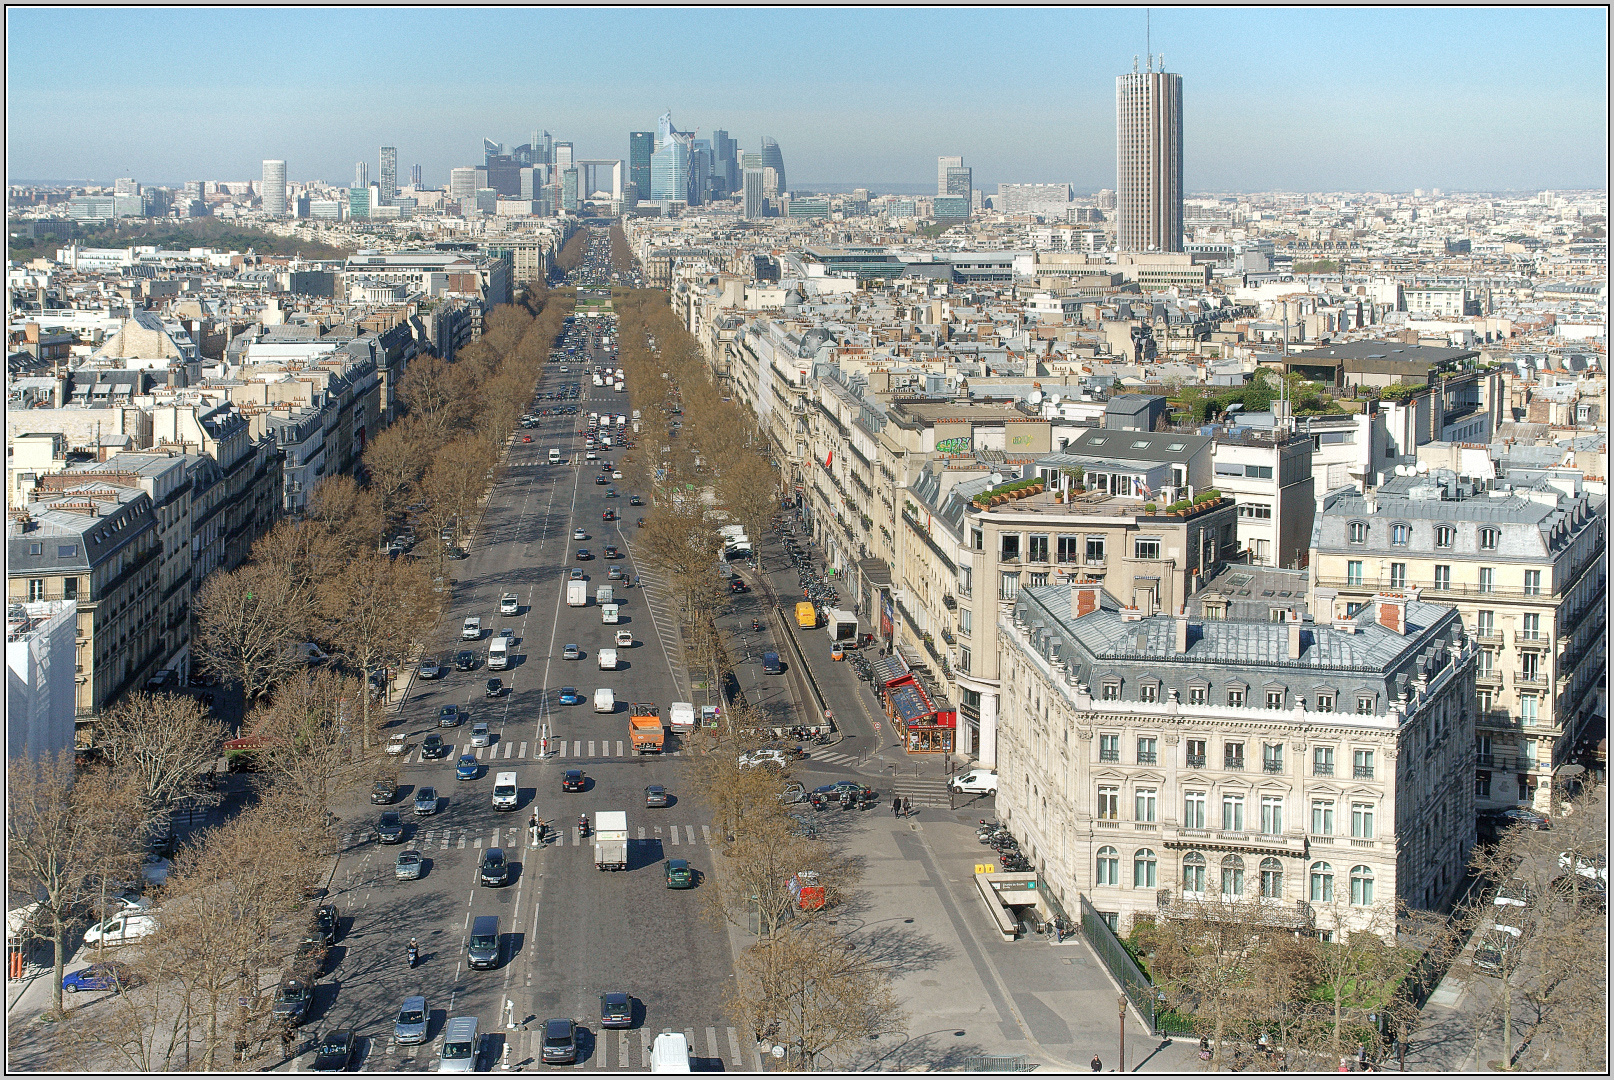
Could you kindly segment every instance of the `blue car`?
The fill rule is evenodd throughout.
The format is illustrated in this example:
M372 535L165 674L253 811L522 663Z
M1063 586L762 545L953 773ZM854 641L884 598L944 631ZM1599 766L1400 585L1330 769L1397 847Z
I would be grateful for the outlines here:
M475 780L479 773L479 763L474 755L468 753L462 755L458 758L456 770L456 780Z
M69 993L112 990L119 992L135 984L135 978L128 968L118 963L109 962L93 964L83 969L64 975L63 990Z
M575 687L561 687L559 694L559 703L563 705L572 705L581 704L584 700L583 696L578 693Z

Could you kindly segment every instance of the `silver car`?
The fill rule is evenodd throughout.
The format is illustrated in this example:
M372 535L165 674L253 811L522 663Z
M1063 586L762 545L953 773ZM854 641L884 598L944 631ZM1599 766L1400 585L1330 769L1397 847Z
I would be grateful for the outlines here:
M415 797L413 805L414 812L418 815L424 816L432 814L437 810L438 797L434 787L424 786L419 789Z
M424 996L417 995L406 998L402 1004L394 1027L394 1038L397 1043L403 1045L419 1044L425 1041L429 1022L429 1014Z
M395 880L419 880L422 870L422 856L417 850L408 849L399 852L395 864Z
M471 727L471 746L476 747L486 747L490 745L492 737L489 726L486 722L478 722Z

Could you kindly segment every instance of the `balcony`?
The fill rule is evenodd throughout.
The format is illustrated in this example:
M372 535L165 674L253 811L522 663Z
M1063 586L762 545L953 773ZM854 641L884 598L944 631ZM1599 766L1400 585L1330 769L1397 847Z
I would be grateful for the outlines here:
M1283 764L1281 760L1272 760L1268 759L1263 761L1263 772L1269 774L1281 774L1283 771Z
M1372 765L1357 765L1353 767L1353 778L1360 780L1373 780L1375 771Z
M1527 671L1515 671L1514 682L1521 685L1546 685L1548 678L1542 670L1529 670Z
M942 603L945 608L950 611L956 611L958 607L957 601L952 594L945 594L942 599Z
M1101 749L1099 759L1102 762L1119 762L1119 751L1111 749Z
M1505 642L1505 636L1493 628L1486 630L1478 630L1474 631L1473 636L1478 643L1483 644L1493 644L1500 645Z
M1241 921L1252 924L1276 925L1292 931L1309 932L1314 923L1311 905L1305 900L1290 901L1263 898L1252 901L1238 901L1236 905L1241 912L1248 912ZM1171 888L1157 890L1157 907L1162 916L1169 918L1192 918L1201 914L1200 902L1204 898L1191 895L1178 895Z
M1502 672L1497 669L1493 668L1485 671L1477 671L1475 677L1477 684L1481 685L1499 687L1503 686L1504 678Z
M1202 754L1188 754L1186 757L1186 767L1192 769L1202 769L1206 767L1206 757Z
M1167 824L1162 831L1162 843L1168 847L1225 849L1240 850L1264 854L1288 855L1298 857L1305 855L1306 838L1299 834L1269 834L1244 830L1215 830L1193 829Z
M1525 630L1517 632L1513 635L1513 641L1518 645L1545 647L1552 639L1540 631Z
M1137 759L1136 763L1140 765L1157 765L1157 753L1149 751L1142 751L1137 754Z
M1494 767L1496 759L1495 754L1476 754L1476 767L1489 769Z
M1334 767L1332 762L1326 762L1314 761L1313 768L1313 777L1332 777L1334 774Z
M1244 759L1241 757L1225 757L1222 769L1230 771L1244 771Z

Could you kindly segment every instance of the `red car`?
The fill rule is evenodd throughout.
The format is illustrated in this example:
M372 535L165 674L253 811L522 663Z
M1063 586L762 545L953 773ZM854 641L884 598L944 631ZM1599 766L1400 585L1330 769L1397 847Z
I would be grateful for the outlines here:
M530 443L533 441L531 436L523 436L523 443Z

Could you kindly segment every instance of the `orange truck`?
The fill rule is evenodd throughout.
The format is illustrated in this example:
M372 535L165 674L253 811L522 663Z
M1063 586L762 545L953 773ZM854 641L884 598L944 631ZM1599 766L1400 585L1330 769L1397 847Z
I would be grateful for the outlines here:
M629 727L630 740L635 754L658 753L662 752L664 743L664 732L658 706L650 703L633 703L630 710Z

